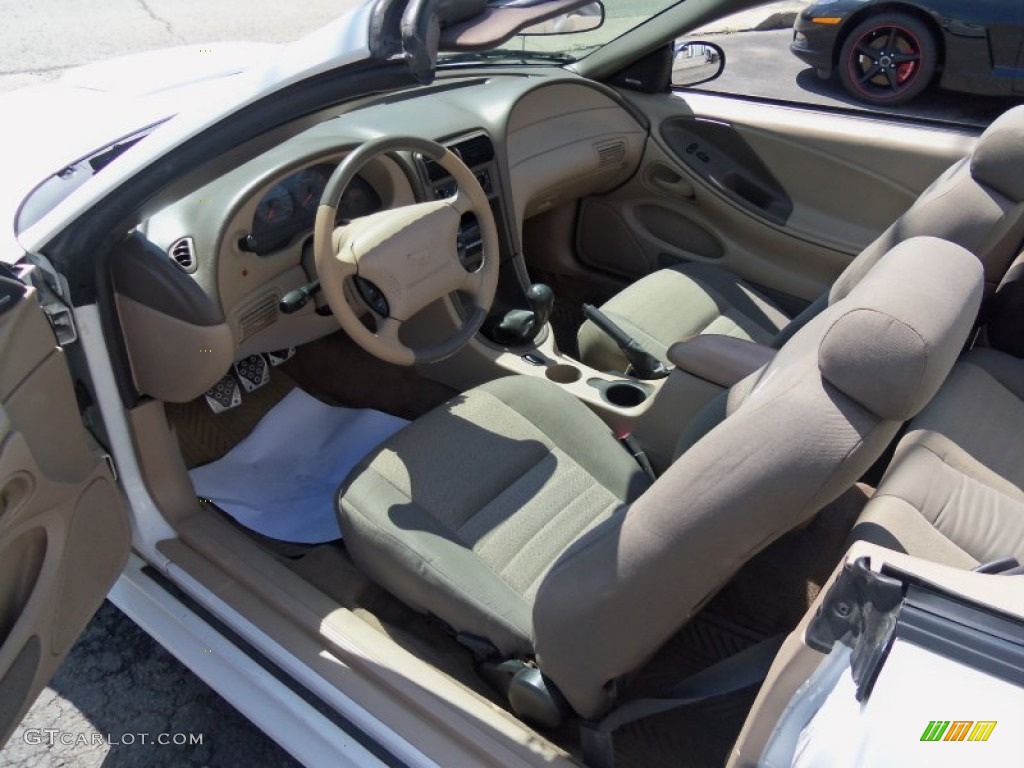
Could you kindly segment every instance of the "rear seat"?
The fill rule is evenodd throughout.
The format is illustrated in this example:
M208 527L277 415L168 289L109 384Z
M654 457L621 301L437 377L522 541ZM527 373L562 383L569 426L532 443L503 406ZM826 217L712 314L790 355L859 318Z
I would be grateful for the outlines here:
M851 534L853 540L864 540L933 561L967 569L1010 556L1024 563L1024 360L987 348L973 350L958 362L937 395L917 417L912 420L874 497L865 507Z

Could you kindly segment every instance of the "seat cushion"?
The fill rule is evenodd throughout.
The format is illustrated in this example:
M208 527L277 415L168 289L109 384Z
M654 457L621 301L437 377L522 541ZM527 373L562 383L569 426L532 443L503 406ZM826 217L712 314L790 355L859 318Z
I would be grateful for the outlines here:
M1021 459L1020 437L1024 432L1024 361L990 350L976 350L959 362L937 396L910 425L876 494L865 509L852 534L853 538L869 541L952 566L968 568L1012 555L1024 563L1024 463Z
M465 393L417 420L385 443L350 475L339 491L339 513L345 542L354 560L368 575L413 608L433 614L460 631L486 638L505 656L533 653L532 610L533 595L548 568L569 544L645 491L650 481L601 420L577 400L549 382L525 376L496 380Z
M791 319L770 301L730 272L712 265L687 264L671 269L662 269L643 278L622 291L602 306L602 311L623 328L650 352L667 364L667 349L675 342L704 333L727 335L768 344ZM580 360L600 370L624 370L628 363L611 339L588 321L583 324L578 335Z

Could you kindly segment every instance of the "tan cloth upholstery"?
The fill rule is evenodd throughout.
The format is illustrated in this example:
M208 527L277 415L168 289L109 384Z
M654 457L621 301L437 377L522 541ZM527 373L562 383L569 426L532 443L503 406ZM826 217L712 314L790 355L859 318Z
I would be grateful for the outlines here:
M850 295L811 321L784 346L770 364L738 386L745 395L729 400L725 419L695 442L636 502L569 548L548 574L537 595L534 611L535 645L542 668L582 714L596 714L610 702L603 684L633 670L680 627L743 563L782 534L806 520L852 485L879 457L902 423L936 393L969 333L981 299L982 271L976 259L959 247L930 237L901 243ZM867 362L862 375L840 362L844 343L852 361ZM890 384L891 402L878 394L878 385ZM897 332L878 334L880 317ZM874 406L892 416L871 412Z
M651 273L612 298L601 308L664 362L668 346L698 333L724 333L779 347L811 317L846 294L866 275L882 255L899 243L916 236L935 236L959 244L975 254L985 266L986 281L993 289L1005 273L1024 239L1024 105L1009 110L987 128L970 156L956 163L938 178L900 218L850 263L826 294L793 320L731 271L710 265L690 264ZM613 342L587 321L578 332L580 360L600 369L624 370L627 363Z
M851 536L924 558L963 568L1012 556L1024 563L1024 465L1019 444L1024 433L1024 361L992 350L975 350L958 363L934 400L913 420L871 502L866 507Z
M673 343L701 334L719 334L767 344L790 322L789 316L730 272L715 266L695 263L658 271L641 279L602 305L601 310L659 359L667 363L667 350ZM600 370L625 370L627 362L615 344L590 321L585 321L577 334L581 361Z
M503 654L535 654L541 669L581 716L597 717L613 702L615 682L634 670L660 646L753 554L839 496L879 457L901 423L936 392L967 336L981 300L982 269L976 259L957 245L922 237L895 248L853 292L809 323L766 366L734 387L724 420L701 437L650 487L603 422L556 385L539 378L514 377L489 383L430 413L388 441L351 476L340 491L340 520L352 557L369 575L413 607L434 613L456 629L489 639ZM866 367L861 374L842 359L844 348Z
M565 546L623 504L635 499L651 484L629 453L619 445L609 429L576 399L540 378L503 378L470 391L410 424L355 470L339 491L341 529L350 554L367 575L418 610L436 615L459 630L488 639L506 656L532 653L532 601L541 576Z

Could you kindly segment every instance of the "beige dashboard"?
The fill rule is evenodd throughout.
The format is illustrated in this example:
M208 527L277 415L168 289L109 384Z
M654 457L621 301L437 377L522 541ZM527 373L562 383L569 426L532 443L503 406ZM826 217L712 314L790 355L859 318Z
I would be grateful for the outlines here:
M316 278L310 249L312 222L271 247L251 247L256 217L275 217L275 198L287 214L309 203L310 179L328 173L350 151L367 140L384 135L412 135L451 144L465 136L486 136L494 152L487 166L493 209L501 224L503 255L522 260L521 235L523 220L569 200L608 191L625 182L638 168L647 135L646 127L611 92L573 75L528 77L512 75L456 80L377 99L319 122L213 179L150 217L137 229L152 245L168 253L221 311L235 344L232 349L192 370L213 371L249 354L299 345L338 329L333 317L317 312L313 301L294 314L283 314L278 307L282 295ZM382 208L400 207L441 194L420 158L410 153L377 157L359 173ZM191 399L216 382L196 381L187 391L161 393L164 399ZM291 192L291 203L280 192L282 181ZM156 377L135 373L136 382Z

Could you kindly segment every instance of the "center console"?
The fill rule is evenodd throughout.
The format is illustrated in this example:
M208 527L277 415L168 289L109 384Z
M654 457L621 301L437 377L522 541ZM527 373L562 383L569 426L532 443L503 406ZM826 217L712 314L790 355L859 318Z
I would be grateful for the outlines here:
M538 284L524 288L524 278L514 253L493 142L485 132L476 132L446 144L471 169L487 195L498 231L501 263L497 291L489 317L473 340L451 358L420 368L424 375L461 391L505 375L543 376L589 406L619 435L633 434L658 472L671 465L679 436L700 410L733 382L770 359L774 351L755 344L706 341L676 346L672 369L659 363L643 366L642 350L627 356L640 369L650 369L643 378L596 370L561 353L547 322L555 298L548 287ZM424 179L434 200L449 197L456 193L455 181L439 164L421 157ZM461 326L459 314L469 308L443 301L427 311L435 314L420 327L440 332L446 326ZM463 242L474 230L464 225L459 248L481 248L480 243ZM416 338L405 340L415 346Z
M633 434L642 446L656 471L664 471L672 462L677 442L683 430L703 407L724 390L722 386L681 370L673 370L667 377L645 381L621 374L599 371L564 355L556 346L553 333L548 332L540 342L526 348L507 348L494 343L479 334L457 354L443 362L422 367L424 375L460 390L467 389L505 375L524 375L544 378L560 386L595 411L617 435Z

